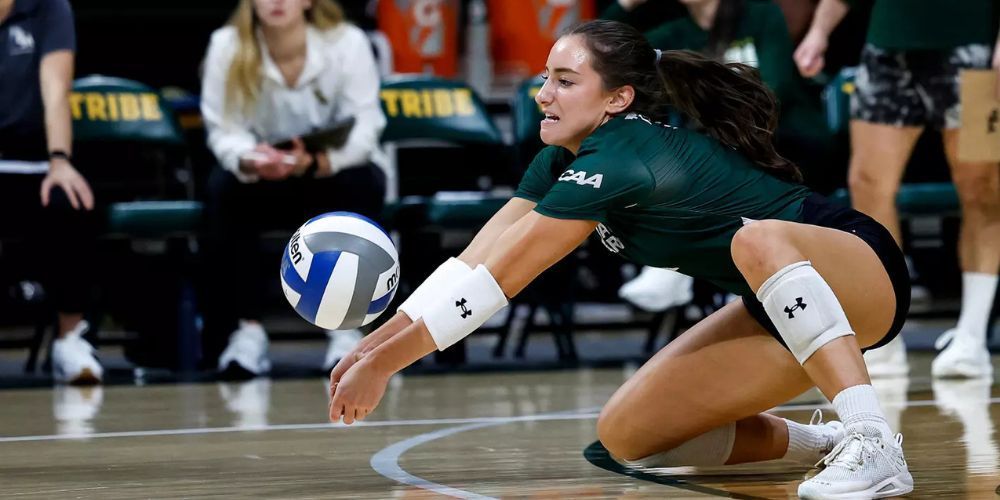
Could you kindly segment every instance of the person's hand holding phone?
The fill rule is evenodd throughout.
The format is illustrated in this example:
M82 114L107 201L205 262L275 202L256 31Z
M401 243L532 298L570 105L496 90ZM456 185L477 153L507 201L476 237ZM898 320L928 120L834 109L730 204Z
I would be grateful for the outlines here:
M271 181L282 180L286 178L295 170L296 160L294 156L284 153L268 144L262 143L256 146L252 152L245 155L241 158L243 165L262 179Z
M294 158L294 167L292 173L295 176L302 176L309 168L314 163L315 159L313 155L306 150L305 145L301 138L297 137L291 140L292 144L292 148L288 150L281 150Z

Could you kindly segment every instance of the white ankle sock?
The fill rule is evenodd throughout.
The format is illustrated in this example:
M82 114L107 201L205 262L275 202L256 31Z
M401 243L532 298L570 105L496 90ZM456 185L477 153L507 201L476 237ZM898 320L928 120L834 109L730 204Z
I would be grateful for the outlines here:
M998 283L998 275L972 272L963 272L962 305L957 327L958 334L966 340L977 345L985 345L986 332L990 313Z
M864 384L850 387L837 394L832 402L835 409L846 429L847 433L858 432L867 436L878 436L887 442L892 442L893 434L881 409L875 390L871 385Z
M819 426L801 424L788 419L783 419L787 425L789 438L788 447L785 454L781 459L811 464L815 463L819 454L825 443L825 435L818 430Z

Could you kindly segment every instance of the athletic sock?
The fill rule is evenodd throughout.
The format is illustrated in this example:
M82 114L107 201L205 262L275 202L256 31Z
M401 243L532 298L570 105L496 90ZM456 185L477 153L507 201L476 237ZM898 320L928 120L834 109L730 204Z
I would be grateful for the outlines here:
M851 386L837 394L832 402L835 409L846 429L847 433L857 432L870 437L880 437L886 442L893 442L894 435L888 424L884 414L881 409L875 390L870 384Z
M998 283L998 275L973 272L964 272L962 276L963 285L961 310L957 326L958 335L976 345L985 345L989 317Z

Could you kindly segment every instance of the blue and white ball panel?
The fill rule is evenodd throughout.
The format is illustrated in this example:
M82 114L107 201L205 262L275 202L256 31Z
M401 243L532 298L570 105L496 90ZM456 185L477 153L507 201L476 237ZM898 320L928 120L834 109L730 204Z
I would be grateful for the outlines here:
M303 318L323 328L332 330L355 328L371 322L386 310L397 288L399 270L397 253L388 234L373 222L357 214L338 212L316 217L305 224L290 241L283 256L281 269L282 287L288 300Z
M398 261L398 255L395 247L389 235L379 226L369 219L357 214L342 212L335 212L315 217L302 226L308 233L335 232L351 234L365 239L378 245L390 255L393 259Z
M322 328L331 330L344 329L341 325L345 323L355 290L355 285L358 275L358 255L341 251L335 265L332 269L321 300L315 313L314 323Z
M301 298L300 287L291 288L286 278L286 274L293 271L299 279L291 279L291 283L305 282L312 264L313 254L305 244L301 237L305 227L304 226L295 232L287 245L282 259L281 274L282 287L286 297L289 301L293 308L297 306Z

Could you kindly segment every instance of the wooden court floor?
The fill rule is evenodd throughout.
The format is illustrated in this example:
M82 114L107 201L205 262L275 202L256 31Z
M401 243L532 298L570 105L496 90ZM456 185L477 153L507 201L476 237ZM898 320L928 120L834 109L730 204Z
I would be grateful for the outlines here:
M709 471L661 470L635 477L609 471L593 456L597 410L628 375L628 369L397 377L376 414L363 424L349 427L326 424L326 382L318 379L224 383L9 390L0 392L0 498L435 498L451 496L465 498L791 498L808 470L766 465ZM928 354L911 353L912 377L877 383L892 424L904 432L904 445L917 486L912 498L995 498L1000 478L995 430L1000 392L987 381L930 381ZM821 400L809 392L774 412L804 422Z

